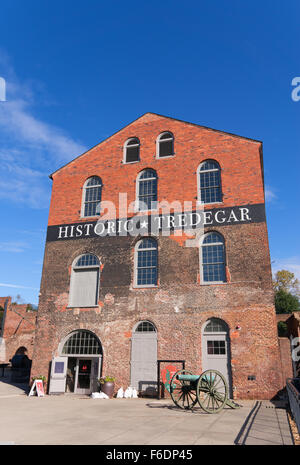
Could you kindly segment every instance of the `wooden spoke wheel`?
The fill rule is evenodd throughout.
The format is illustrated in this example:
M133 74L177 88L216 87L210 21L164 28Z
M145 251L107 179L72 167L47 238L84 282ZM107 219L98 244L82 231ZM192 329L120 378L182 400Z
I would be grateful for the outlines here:
M201 374L197 384L197 397L199 404L204 411L208 413L219 413L224 407L228 398L228 386L226 381L224 377L220 372L213 370L207 370Z
M191 383L190 381L178 379L178 375L193 375L192 372L182 369L184 370L180 370L173 375L170 385L170 391L171 397L176 406L182 409L192 409L197 402L196 388L196 384Z

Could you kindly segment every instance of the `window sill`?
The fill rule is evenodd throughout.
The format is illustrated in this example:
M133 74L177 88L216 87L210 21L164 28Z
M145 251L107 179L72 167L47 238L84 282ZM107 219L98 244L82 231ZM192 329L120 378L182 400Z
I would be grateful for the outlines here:
M135 290L138 289L153 289L158 288L158 285L135 285L131 288Z
M202 207L213 205L217 205L217 204L221 205L225 203L222 201L215 202L205 203L200 202L202 201L197 200L197 207L200 206L200 207L204 206Z
M142 210L135 210L135 213L140 213L155 212L159 210L156 208L152 209Z
M80 219L84 220L87 219L100 219L101 217L101 215L96 215L92 216L80 216Z
M126 165L138 163L141 161L139 160L134 161L130 162L127 162L123 160L122 163L124 165Z
M200 284L201 286L210 285L225 285L229 283L227 282L201 282Z
M82 308L98 308L99 306L100 305L95 305L81 306L77 306L73 305L75 306L67 306L67 309Z
M174 158L175 156L175 152L174 154L165 156L159 156L157 154L155 158L158 160L165 159Z

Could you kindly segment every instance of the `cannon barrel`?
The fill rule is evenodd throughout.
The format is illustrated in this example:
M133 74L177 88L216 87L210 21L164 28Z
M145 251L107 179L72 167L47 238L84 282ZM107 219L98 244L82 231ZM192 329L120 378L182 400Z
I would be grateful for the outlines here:
M198 381L198 380L200 377L200 375L193 375L183 374L179 374L177 377L177 379L184 381L194 381L192 382Z

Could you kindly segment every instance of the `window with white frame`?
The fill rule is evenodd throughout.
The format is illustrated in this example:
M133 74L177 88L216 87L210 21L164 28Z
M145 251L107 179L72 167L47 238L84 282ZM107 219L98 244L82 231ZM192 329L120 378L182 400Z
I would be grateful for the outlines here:
M84 330L80 330L72 333L68 338L64 344L62 351L62 355L93 355L102 354L102 348L99 340L94 334L89 331Z
M223 320L216 318L213 317L208 320L204 330L205 333L209 332L210 333L222 332L226 332L227 330L225 322Z
M174 139L173 135L169 132L165 132L161 134L160 134L157 140L157 157L160 158L166 157L174 155Z
M83 254L74 261L72 268L70 287L69 302L69 307L89 307L96 306L98 300L99 278L100 263L98 258L92 254Z
M139 323L135 330L135 332L156 332L156 328L155 327L151 322L147 321L143 321Z
M100 214L101 199L102 191L102 182L99 176L93 176L88 179L85 183L84 187L83 200L84 198L83 205L82 217L99 216Z
M140 160L140 143L138 138L130 138L125 142L124 147L124 163L131 163L136 162Z
M226 282L225 261L225 248L224 241L223 237L219 234L215 232L211 232L204 235L200 249L201 275L201 283L215 283Z
M137 209L140 211L152 210L156 208L157 204L157 176L156 171L151 169L147 169L139 173L137 180Z
M221 172L219 164L213 160L206 160L199 166L198 171L199 198L199 201L204 204L222 202L221 177Z
M135 249L135 285L143 287L151 287L157 285L158 254L157 247L157 243L155 239L149 238L144 238L137 243Z

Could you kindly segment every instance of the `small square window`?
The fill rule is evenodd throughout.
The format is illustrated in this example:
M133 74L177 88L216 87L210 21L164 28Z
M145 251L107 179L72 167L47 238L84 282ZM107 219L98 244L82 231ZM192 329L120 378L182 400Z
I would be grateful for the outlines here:
M219 340L214 340L212 341L207 341L207 354L212 355L224 355L226 354L226 350L225 341Z

